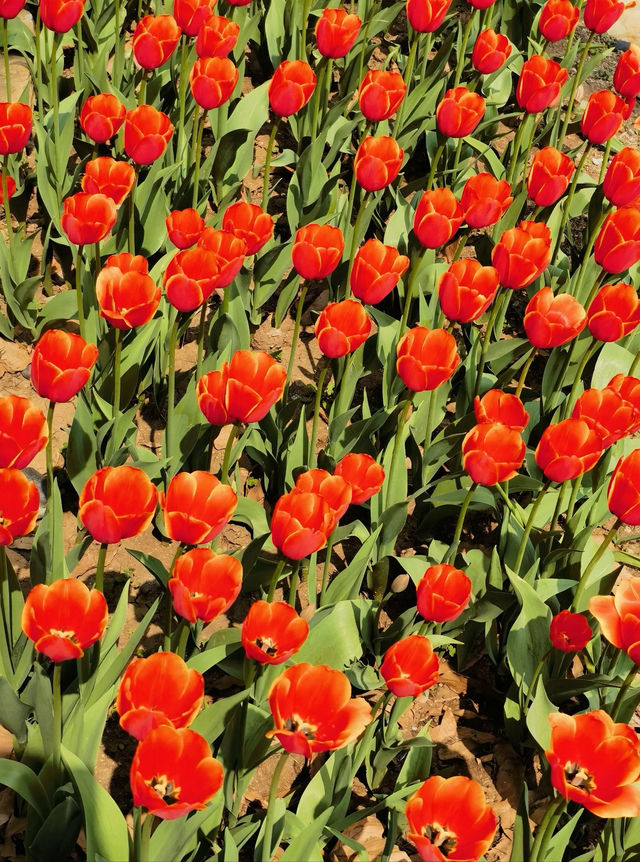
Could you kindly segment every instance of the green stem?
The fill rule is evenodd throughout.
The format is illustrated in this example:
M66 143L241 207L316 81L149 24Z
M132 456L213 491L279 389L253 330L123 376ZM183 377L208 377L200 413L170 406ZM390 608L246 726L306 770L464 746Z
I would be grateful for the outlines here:
M204 127L206 120L206 112L204 109L197 123L197 128L196 145L193 154L194 178L193 187L192 208L197 208L199 197L199 177L201 153L202 138Z
M606 143L602 162L598 182L599 185L602 185L606 172L608 165L609 158L612 146L613 138L610 138Z
M41 20L39 4L36 17L34 34L35 50L36 81L35 96L39 110L43 111L43 92L42 69L41 46L40 36L41 30Z
M53 34L52 47L50 59L50 69L51 79L50 83L51 89L51 99L53 107L53 129L54 147L57 149L59 122L58 111L59 113L58 98L58 80L56 70L56 58L58 43L58 34L54 32Z
M298 559L292 568L290 575L290 581L288 599L288 603L295 609L296 596L297 594L298 578L300 567L300 562Z
M572 518L578 493L581 486L581 481L582 477L578 476L573 481L571 493L565 517L565 523L568 523Z
M267 602L272 602L274 597L277 584L284 570L287 561L284 558L279 560L271 580L267 596Z
M637 370L640 365L640 351L638 351L630 367L628 374L630 376L635 376Z
M517 170L518 159L523 133L528 119L528 115L526 115L518 126L515 137L514 137L507 178L507 181L511 187Z
M83 50L82 27L82 18L77 23L76 27L77 57L77 67L78 77L77 82L75 82L77 89L81 89L84 76L84 61Z
M579 177L592 146L591 142L587 142L578 166L573 175L566 200L563 208L561 222L550 265L554 264L561 246L565 228L570 214L570 210Z
M97 561L95 584L95 588L101 592L104 592L104 573L107 549L108 547L108 543L101 543Z
M181 37L180 69L178 87L179 118L178 125L178 133L176 145L176 156L179 161L181 160L184 141L185 127L186 84L187 77L188 43L188 38L184 33ZM181 165L188 171L190 165Z
M545 655L538 661L527 692L526 698L527 710L530 706L535 696L535 688L539 677L548 659L552 652L552 648L545 653Z
M465 247L470 235L470 230L466 229L461 233L457 247L453 258L452 263L459 259Z
M230 430L224 453L221 474L221 482L224 484L231 484L229 480L229 471L231 464L231 456L233 445L238 434L241 429L241 425L239 422L235 422Z
M410 275L406 287L402 315L400 323L399 338L404 334L408 321L413 298L414 284L417 278L417 275L422 263L422 259L425 252L421 250L416 257L415 261L412 265Z
M179 321L177 311L175 319L171 328L169 342L168 391L167 419L166 424L165 435L166 439L165 452L167 459L171 460L173 453L173 435L175 391L175 357L178 334Z
M311 0L304 0L302 8L301 36L300 53L300 59L306 62L307 58L307 39L308 19L311 7Z
M428 447L431 443L434 429L435 429L435 415L437 404L436 389L431 389L428 398L429 403L427 417L427 422L424 440L424 448Z
M532 129L528 139L527 150L526 148L523 164L522 182L525 186L528 173L528 164L531 151L533 145L538 124L542 116L543 115L539 114L534 116Z
M53 679L52 684L53 712L53 763L56 773L60 776L61 770L62 719L62 704L61 677L62 663L58 661L54 663Z
M561 817L566 805L566 800L561 796L554 799L550 804L541 822L536 831L534 841L529 858L529 862L544 862L547 853L549 841L553 835L556 825Z
M562 148L570 121L577 91L582 74L582 72L588 53L590 47L595 34L594 32L590 32L589 36L583 48L575 75L574 74L572 85L563 123L559 138L560 148Z
M565 402L563 413L563 418L568 418L571 414L576 398L578 388L582 383L582 375L588 362L599 346L599 342L594 338L584 352L578 367L573 376L574 378L570 392ZM562 386L562 380L559 385Z
M303 307L308 287L308 283L305 279L298 300L291 347L283 396L283 402L286 402L294 366L295 362L295 356Z
M358 245L362 218L369 198L365 192L362 198L353 230L348 267L345 289L345 299L350 298L351 290L350 279L353 268L356 251Z
M500 301L503 295L509 296L501 291L508 291L508 288L499 288L498 292L493 302L483 338L480 357L474 387L474 398L479 394L485 362L493 328L501 305Z
M318 116L321 102L326 99L324 81L328 63L327 58L322 57L318 66L317 77L317 83L314 94L314 101L311 126L311 140L315 141L316 137Z
M46 420L47 418L48 437L46 445L46 458L47 480L47 508L52 500L53 486L53 419L56 402L50 401L49 403Z
M268 208L269 193L270 171L273 149L280 120L279 115L275 120L272 127L267 147L264 168L263 191L262 198L262 208L266 213Z
M579 611L583 610L582 605L582 597L591 574L602 558L623 522L618 518L603 540L581 576L572 604L572 610Z
M405 404L399 416L388 479L386 480L387 486L385 497L385 508L389 508L389 500L392 492L395 476L398 471L398 465L405 447L404 436L404 429L408 419L411 414L415 392L410 392Z
M479 483L473 482L467 492L463 501L458 517L451 545L445 557L444 562L451 563L455 558L460 542L463 527L467 512L473 496Z
M538 510L545 495L551 484L551 480L548 479L541 489L533 505L526 524L514 566L515 575L519 575L521 565L525 555L529 538L533 527Z
M138 95L138 106L142 106L145 102L146 93L147 73L146 69L141 69L141 77Z
M414 31L404 76L404 82L406 89L405 95L398 109L393 129L393 136L397 139L401 132L403 116L406 104L410 94L417 52L420 39L420 33Z
M84 315L84 303L82 287L82 246L78 246L76 254L75 265L75 277L76 296L80 334L86 341L86 325Z
M635 679L638 673L638 666L634 663L626 677L623 684L620 688L612 708L610 714L614 722L618 721L620 711L623 705L624 698Z
M280 777L283 769L288 757L288 751L281 754L274 771L269 792L265 822L265 827L262 845L261 856L261 862L271 862L273 856L276 848L271 848L275 813L275 805Z
M134 167L136 176L129 197L129 213L128 236L129 252L133 255L135 255L135 194L138 181L138 166Z
M466 48L473 23L476 15L477 9L473 8L473 11L469 17L464 30L459 55L456 61L456 71L454 83L454 88L459 86L463 71Z
M309 469L313 469L316 465L316 445L319 416L324 384L329 365L325 364L321 369L316 385L316 392L312 425L308 451L307 464Z
M177 655L184 659L186 658L186 648L190 632L190 624L186 619L181 618L176 631L176 638L177 642L174 651Z
M572 293L579 299L580 291L589 260L591 252L595 243L598 234L606 218L615 208L611 203L602 213L597 223L589 235L587 243L583 251L583 257L580 268Z
M528 372L535 358L537 351L538 350L534 347L531 352L524 365L521 373L518 382L515 394L518 398L521 395Z
M121 35L121 0L114 0L115 37L113 71L113 80L116 88L120 90L122 72L123 42Z
M320 607L324 604L326 592L328 585L330 561L334 542L335 530L329 536L327 542L325 559L323 569L321 585L321 589L318 601L318 607Z
M588 309L602 286L610 278L610 274L603 269L601 271L592 288L587 299L586 303L584 303L584 307Z
M437 167L446 145L446 138L438 146L434 154L426 184L426 191L431 190Z
M13 232L8 191L8 177L9 155L4 155L2 166L2 188L3 202L7 232L7 239L9 254L10 259L12 255L13 239Z
M115 333L114 366L114 397L113 403L114 405L113 416L114 422L120 411L121 393L121 373L122 333L122 329L116 328Z
M514 505L500 483L496 483L493 487L499 494L515 520L524 528L525 525L520 516L515 509Z
M11 93L10 74L9 57L7 33L7 18L2 18L2 40L4 63L6 82L6 87L7 103L12 101Z

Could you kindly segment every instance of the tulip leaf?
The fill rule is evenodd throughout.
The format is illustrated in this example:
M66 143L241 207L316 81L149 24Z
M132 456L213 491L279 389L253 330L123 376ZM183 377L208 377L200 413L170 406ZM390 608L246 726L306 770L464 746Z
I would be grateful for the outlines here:
M328 808L310 822L303 818L300 821L300 829L290 842L287 848L280 857L281 862L299 862L303 860L307 862L323 862L322 846L326 842L318 843L325 826L333 814L332 807Z
M125 819L113 798L96 780L81 760L73 752L62 746L62 756L81 799L83 812L87 847L86 851L87 859L94 859L98 854L109 860L127 860L129 856L129 836Z
M551 727L548 720L548 716L552 713L557 712L557 707L550 701L546 691L542 674L538 679L535 690L535 694L527 712L526 721L527 726L533 737L543 751L549 748L551 740Z
M128 548L126 552L144 566L146 570L152 574L157 580L161 587L166 588L169 580L169 573L162 562L154 556L142 551L135 549Z
M69 858L76 844L80 828L82 824L82 814L73 796L67 796L50 811L44 822L30 842L28 847L30 857L41 862L59 862L60 859Z
M326 592L325 598L328 605L349 599L356 599L360 591L367 567L372 556L382 528L381 524L364 542L347 567L334 576Z
M180 860L195 848L195 840L200 830L205 834L210 833L219 825L223 810L223 792L218 791L206 808L191 814L186 819L182 818L177 822L170 820L161 821L153 833L149 845L149 857L148 862L168 862L168 860Z
M41 818L45 819L50 806L46 792L39 778L26 764L5 758L0 758L0 784L10 787L16 794L26 801L29 806L36 811Z
M516 684L527 691L532 681L536 668L548 649L548 635L551 618L551 611L529 584L506 567L506 572L520 604L521 611L508 634L506 647L508 664Z
M349 601L340 601L329 607L319 609L312 618L309 636L296 656L296 663L307 662L314 664L325 664L337 669L342 670L355 659L361 658L363 647L353 603Z
M608 385L611 379L618 374L622 374L626 375L635 358L634 354L616 342L608 342L603 345L599 351L591 381L592 388L603 388Z

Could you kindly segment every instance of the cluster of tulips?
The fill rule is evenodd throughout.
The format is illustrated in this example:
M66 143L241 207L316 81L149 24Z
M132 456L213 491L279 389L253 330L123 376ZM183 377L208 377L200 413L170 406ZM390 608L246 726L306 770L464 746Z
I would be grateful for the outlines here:
M478 860L492 850L500 823L477 780L433 774L421 735L407 742L396 725L404 710L440 681L439 646L477 653L479 642L511 682L504 698L511 742L543 752L554 796L531 835L525 790L511 859L547 862L571 845L580 816L565 817L570 801L602 819L602 854L621 861L639 839L626 819L640 816L640 740L629 722L639 699L635 683L640 657L640 577L615 585L621 527L640 525L639 377L640 152L615 138L630 120L640 88L640 49L632 45L618 59L611 88L593 91L578 114L578 94L597 35L606 33L626 8L623 0L549 0L525 11L533 26L520 45L490 26L500 0L378 2L312 9L309 1L179 0L136 14L116 0L112 20L78 0L41 0L32 39L36 107L12 101L7 48L26 0L0 0L8 100L0 103L1 198L8 236L0 251L4 336L32 329L31 383L48 410L17 394L0 395L0 667L8 706L0 714L25 761L0 768L0 780L26 796L30 812L26 841L36 856L58 815L56 792L73 781L73 810L82 808L89 856L114 859L196 858L200 849L232 860L251 841L258 860L318 858L330 840L345 838L361 812L350 806L352 782L361 776L387 823L386 860L403 832L424 860ZM132 658L160 599L116 659L122 606L109 613L105 568L108 547L151 532L174 552L168 567L146 553L136 556L163 586L162 651ZM70 250L75 296L64 290L37 308L22 251L31 242L10 210L28 186L24 156L34 138L39 200L52 222L46 240ZM130 767L134 836L90 774L96 759L74 736L99 740L114 699L121 727L138 742ZM313 326L317 364L310 416L292 381L306 295L327 287ZM136 406L153 391L165 420L161 454L142 452L133 440ZM251 330L273 311L278 323L296 308L288 358L251 348ZM59 453L78 496L78 542L65 558L61 551L62 505L54 463ZM404 10L409 26L408 52L372 62L373 41ZM243 798L256 767L277 751L266 809L241 814ZM280 776L290 754L313 766L308 788L293 788L296 812L278 798ZM31 587L24 597L6 548L35 529ZM192 325L198 344L185 394L176 392L176 353ZM53 452L55 406L75 399L78 409L62 453ZM490 562L470 515L491 508L501 522ZM243 493L240 464L244 457L264 485L267 514ZM205 683L215 667L244 686L205 705ZM220 552L225 529L234 519L252 528L252 543L238 551ZM71 571L92 541L99 545L92 589ZM492 148L506 103L517 126L500 159ZM65 97L58 61L72 38L75 94ZM251 53L267 70L265 85L241 95ZM45 498L23 471L46 450ZM576 250L570 220L584 209L587 191L591 202L583 244ZM223 620L242 592L253 598L237 631ZM270 131L263 165L253 165L254 140L265 122ZM242 189L246 153L261 188L248 201ZM413 578L416 593L395 620L392 603ZM595 147L603 151L597 182L584 173ZM228 431L219 474L211 454L224 426ZM396 552L403 530L425 553ZM598 547L590 537L609 515L615 519ZM341 543L346 565L333 572L331 551ZM548 56L565 39L565 63ZM581 15L587 42L574 44ZM31 714L46 729L35 741ZM98 824L107 811L113 834ZM39 775L28 765L45 756ZM572 151L568 130L582 137ZM327 444L317 444L326 419Z

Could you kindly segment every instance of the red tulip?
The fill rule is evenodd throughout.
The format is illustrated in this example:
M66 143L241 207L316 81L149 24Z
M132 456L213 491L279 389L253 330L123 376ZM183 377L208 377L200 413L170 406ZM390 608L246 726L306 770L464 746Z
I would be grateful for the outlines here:
M127 162L114 160L110 157L100 157L87 162L82 180L82 191L92 195L102 194L112 199L118 207L133 188L136 178L134 168Z
M640 412L640 380L634 377L617 374L609 382L606 388L610 389L619 394L622 399L630 404Z
M80 113L80 123L83 130L90 139L97 143L105 143L117 133L124 122L126 111L125 106L121 104L117 97L111 94L100 94L86 98Z
M513 394L503 392L495 388L486 392L482 397L476 396L474 400L474 413L478 424L500 423L518 432L522 432L528 423L529 415L519 397Z
M27 0L0 0L0 17L9 20L15 18L24 7Z
M410 828L407 837L416 847L422 859L428 862L445 859L478 860L485 854L492 844L497 826L496 816L485 800L481 786L473 780L463 776L447 778L432 775L409 799L404 810Z
M35 347L31 364L31 381L34 388L40 396L55 402L68 402L87 382L91 374L91 370L98 357L98 351L95 345L86 343L81 336L59 330L48 330L41 337Z
M20 470L15 468L0 468L0 545L4 546L9 545L18 537L28 534L34 529L40 505L40 497L37 486L26 478Z
M316 87L316 76L308 63L300 60L289 61L285 59L276 69L268 87L268 94L270 105L275 114L282 116L289 116L296 113L307 104Z
M580 651L587 645L593 636L593 632L585 616L579 613L573 613L568 610L563 610L552 618L549 634L552 645L557 649L567 653Z
M526 308L523 322L526 334L532 345L537 348L552 348L565 344L574 338L584 329L587 319L586 311L583 307L572 295L564 293L554 296L551 288L547 286L537 292L531 299Z
M202 736L187 728L177 729L164 725L153 730L138 744L130 767L130 780L134 805L147 807L149 813L165 820L172 820L186 815L191 811L204 809L207 803L222 787L224 774L221 764L212 757L210 747Z
M516 98L519 106L528 113L539 113L550 107L554 107L559 103L562 87L568 78L568 71L554 61L539 55L534 55L523 63L516 90Z
M640 47L631 43L629 48L620 55L613 77L613 85L617 92L624 98L632 98L636 96L640 93Z
M463 138L471 134L484 116L485 108L485 101L483 97L464 86L458 86L445 92L444 97L437 107L436 112L436 121L438 128L442 134L448 137Z
M352 492L350 484L339 474L333 475L320 468L315 468L299 474L296 480L295 489L306 493L315 493L324 499L333 515L334 526L345 513L352 500Z
M601 34L609 30L620 17L625 9L635 6L635 0L626 3L621 0L587 0L584 10L584 26L596 33Z
M497 223L513 201L510 185L506 180L496 180L491 173L481 173L471 176L466 182L461 197L461 203L464 213L464 221L471 227L476 229L486 227Z
M163 725L179 728L188 726L200 711L204 698L204 678L197 670L189 668L181 657L171 652L157 652L145 658L134 658L127 667L119 685L116 703L120 726L128 733L140 741L157 727Z
M198 57L226 57L235 47L240 30L239 24L225 17L211 14L201 25L196 37L195 49Z
M139 255L135 257L126 251L118 255L109 256L96 281L95 290L101 316L117 329L126 330L145 324L152 319L159 305L161 294L160 289L148 274L148 264L145 258Z
M566 799L577 802L597 816L605 818L636 817L640 814L640 786L636 783L640 777L640 743L634 729L625 724L617 723L601 709L587 713L571 716L560 713L550 713L551 735L550 748L544 753L551 767L551 784Z
M559 41L565 38L574 30L580 15L579 7L574 6L567 0L547 0L542 9L538 24L541 35L549 42Z
M625 651L636 665L640 664L640 578L632 577L621 582L617 588L614 596L596 596L591 598L589 604L589 611L596 619L600 626L601 632L607 640L617 648Z
M174 17L167 14L155 15L146 15L138 23L134 31L132 40L133 56L138 65L147 70L151 70L159 67L165 63L173 53L180 39L181 31Z
M471 596L471 581L462 571L449 564L438 564L427 568L416 589L416 599L417 611L425 620L438 623L448 622L457 618L468 606Z
M413 391L433 390L449 379L456 369L460 361L455 339L450 333L443 329L430 330L426 327L416 326L404 334L398 342L396 370L406 386Z
M640 411L629 402L624 400L619 393L608 387L602 389L587 389L577 400L571 415L572 419L581 419L598 434L602 441L603 449L607 447L640 429Z
M6 176L6 182L7 200L10 200L15 193L16 189L16 181L10 176ZM2 184L0 181L0 204L4 204L4 189Z
M319 550L325 545L329 534L335 526L335 516L324 498L318 494L295 489L280 497L276 503L271 517L271 535L273 543L286 557L296 560L302 559Z
M463 467L474 482L489 486L509 480L515 476L522 465L526 451L526 446L518 431L498 422L490 422L477 425L468 432L462 443L462 459Z
M80 658L88 648L102 637L108 623L108 609L104 595L96 589L91 590L81 581L71 578L62 578L49 585L39 584L32 588L26 598L22 613L21 626L25 635L34 642L36 650L56 662Z
M626 104L620 97L608 90L600 90L590 95L581 120L581 132L593 144L602 144L614 136L620 128L625 117Z
M605 284L598 292L589 306L587 314L587 325L592 335L599 340L606 342L616 341L633 331L640 321L640 304L636 290L632 285L620 282L616 284Z
M393 290L409 265L409 257L400 254L396 248L383 244L380 240L373 238L368 240L356 252L350 277L350 284L353 295L365 303L374 305L378 303Z
M532 221L521 221L517 227L505 231L492 251L492 263L498 272L501 285L514 289L526 287L542 274L551 260L551 233L546 224Z
M124 123L124 148L126 153L136 164L143 165L150 164L159 158L164 152L173 132L173 127L167 115L149 105L142 105L127 112Z
M477 37L472 52L472 64L475 69L482 74L490 74L501 68L511 54L512 46L508 39L505 35L497 33L491 29L487 29L480 32Z
M569 156L552 147L545 147L537 152L532 161L527 181L528 194L537 206L549 206L555 203L566 191L575 169L575 165Z
M614 205L618 207L638 203L640 199L640 152L630 147L623 147L613 158L607 169L602 186L605 197Z
M246 244L246 255L250 256L255 254L272 238L274 231L274 219L258 205L243 201L239 201L227 207L223 215L222 224L223 230L232 233L237 237L244 240Z
M358 94L360 109L365 118L371 122L377 122L389 118L396 112L406 93L406 88L402 76L399 72L376 70L370 70L365 76L360 86Z
M224 363L221 369L203 375L198 382L196 391L199 407L209 422L219 426L239 422L245 424L262 420L273 406L282 396L286 379L286 369L265 352L240 350L235 352L229 363Z
M576 478L591 469L596 463L602 453L602 441L598 434L590 428L585 421L578 419L567 419L547 427L543 433L535 452L535 458L538 465L548 479L559 482Z
M356 180L362 188L369 192L377 191L389 185L397 176L400 170L404 156L404 151L392 137L386 136L375 137L370 136L362 140L356 153L353 166Z
M188 36L192 37L198 35L205 21L209 19L212 14L213 7L215 6L215 0L174 0L173 5L173 15L182 32Z
M155 514L157 502L157 490L146 475L141 469L127 465L115 467L104 467L95 472L85 484L80 495L78 517L95 541L110 544L138 535L146 530Z
M159 500L163 513L165 534L173 540L189 545L197 545L209 543L223 530L233 516L237 503L237 495L229 485L223 484L212 474L204 471L195 471L190 473L184 472L175 475L170 482L166 494L160 491Z
M640 209L635 206L625 206L609 214L606 218L596 238L594 249L594 259L606 272L615 274L620 273L636 264L640 259Z
M215 253L201 248L193 248L188 250L178 251L168 264L163 276L163 284L168 302L180 311L192 311L200 306L209 299L214 290L218 286L219 266Z
M286 661L301 648L308 635L309 629L308 623L298 615L293 607L285 602L269 602L258 600L252 604L242 625L241 634L242 645L248 658L255 660L262 664L277 665Z
M61 217L61 225L70 242L76 245L94 244L105 238L115 223L117 216L116 204L112 198L104 194L92 194L84 192L80 192L65 199L63 213Z
M168 585L172 598L174 611L192 624L199 620L208 623L226 611L235 601L240 593L243 571L241 562L236 558L229 555L219 554L208 548L196 548L180 556L174 566Z
M439 662L428 638L415 633L406 637L390 646L387 650L380 668L380 674L384 679L389 690L397 697L416 697L437 683L439 676Z
M315 30L316 44L321 55L330 58L340 58L345 56L353 46L358 37L362 23L360 17L355 14L349 14L345 9L325 8L318 20Z
M196 210L192 208L188 208L183 210L173 210L165 220L165 223L170 242L180 250L184 250L190 248L195 245L203 231L205 226L204 220Z
M73 28L80 19L84 11L84 0L40 0L39 7L39 11L42 22L46 28L57 33L66 33Z
M334 750L356 740L371 720L371 708L363 698L351 698L351 685L343 672L324 665L316 666L306 663L299 663L285 670L272 684L268 697L269 706L273 716L275 728L266 735L274 736L286 751L304 755L307 759L317 752Z
M420 243L426 248L437 248L448 243L453 237L464 220L464 210L449 188L438 188L437 189L425 191L419 200L415 213L413 227L414 232Z
M464 258L453 262L441 276L438 282L438 294L443 313L450 321L469 322L478 318L486 311L495 298L498 287L498 273L492 266L482 266L476 259Z
M0 468L13 468L20 470L27 466L45 445L48 438L48 433L46 420L42 411L26 398L15 395L8 395L0 398Z
M340 302L330 303L324 307L316 322L314 331L318 341L318 345L323 354L331 358L341 357L353 352L366 341L371 332L372 322L361 303L351 298Z
M384 469L369 455L361 453L349 453L338 462L335 469L335 475L341 477L350 485L352 493L351 504L359 505L365 502L378 493L382 487L385 477Z
M197 242L197 246L215 254L218 266L218 273L216 283L216 288L225 288L234 280L241 268L247 252L247 245L244 239L227 230L217 230L212 227L205 227Z
M189 78L192 95L196 103L205 110L211 110L219 107L230 99L238 81L238 70L232 61L227 57L207 57L197 59L192 69Z
M620 458L612 474L607 491L607 498L609 509L617 518L625 524L636 526L640 524L640 449L635 449L628 456Z
M413 29L419 32L433 32L438 29L443 22L447 12L451 4L451 0L407 0L406 10L408 19Z
M334 271L340 261L344 248L344 238L340 228L327 225L309 224L298 229L292 248L292 260L294 268L304 278L309 280L325 278Z

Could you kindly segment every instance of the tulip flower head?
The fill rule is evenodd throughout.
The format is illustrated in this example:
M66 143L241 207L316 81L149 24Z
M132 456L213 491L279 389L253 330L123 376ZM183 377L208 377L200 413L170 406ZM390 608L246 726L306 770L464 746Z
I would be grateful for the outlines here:
M97 243L104 239L114 225L117 217L116 204L112 198L103 193L93 194L82 191L65 199L63 205L64 209L60 220L62 228L71 243L77 245L84 245Z
M374 305L380 302L394 289L409 266L409 258L399 253L397 249L392 246L386 245L375 237L366 241L356 252L350 277L350 284L353 295L365 303Z
M222 483L213 474L203 471L177 473L170 482L166 494L160 491L159 500L163 513L165 534L171 539L189 545L208 544L220 533L231 519L237 504L237 495L230 486Z
M348 453L336 464L335 475L342 477L350 486L352 491L351 504L360 505L368 500L381 490L385 477L385 472L381 465L376 462L372 456L361 453Z
M241 634L241 641L247 657L263 664L275 665L283 663L298 651L307 638L309 631L308 623L300 617L292 606L285 602L268 602L260 600L252 604L242 625Z
M241 562L236 558L229 555L218 554L208 548L195 548L180 556L174 566L168 585L176 613L192 624L199 620L208 623L226 611L238 597L241 588L243 571Z
M494 267L481 265L477 260L470 258L455 260L440 277L438 284L438 295L444 316L450 321L469 322L478 318L487 310L495 298L498 288L498 273Z
M83 130L90 139L97 143L104 143L117 134L125 119L126 109L120 102L117 97L111 94L98 94L87 98L83 104L80 114L80 123Z
M192 208L188 208L183 210L174 210L165 218L165 223L170 242L177 248L181 250L187 249L195 245L204 230L205 224L204 220L196 210Z
M532 161L527 181L527 190L529 196L537 206L550 206L560 199L568 187L575 170L575 165L569 156L550 146L538 150Z
M289 116L296 113L307 104L316 86L316 76L307 62L299 60L283 60L276 69L268 87L268 95L271 108L277 116Z
M416 32L435 32L441 25L451 4L451 0L407 0L406 9L409 22Z
M500 423L518 432L522 432L528 424L529 415L518 395L503 392L494 388L486 392L482 397L476 396L474 403L474 413L478 424Z
M446 187L425 191L419 200L415 213L413 227L414 232L421 245L426 248L438 248L448 243L453 237L464 220L464 211L462 205L455 197L452 191Z
M462 461L463 467L475 483L490 486L514 478L522 465L526 451L526 446L518 431L499 422L490 422L477 425L468 432L462 443Z
M151 70L162 66L169 58L175 49L181 36L181 30L172 14L156 15L147 15L139 21L134 31L132 41L133 55L137 64L145 70Z
M15 395L8 395L0 398L0 468L12 468L20 470L29 465L35 456L46 444L48 437L47 425L45 417L41 410L26 398Z
M405 333L398 343L396 369L406 386L416 392L435 389L450 378L455 371L460 361L455 339L450 333L443 329L430 330L426 327L417 326Z
M114 160L110 157L99 157L88 162L85 166L85 173L82 179L82 191L93 195L103 194L112 199L116 206L120 205L124 199L131 191L135 183L135 170L128 162Z
M609 509L619 520L626 524L635 526L640 525L640 449L635 449L629 455L621 457L614 470L608 485L607 498Z
M196 37L195 50L198 57L226 57L235 48L240 30L239 24L223 16L215 15L209 15L200 26Z
M537 114L551 107L555 107L559 102L562 88L568 77L568 71L555 61L539 55L533 55L523 63L516 90L516 99L520 108L529 113Z
M389 185L397 176L400 170L404 156L404 151L392 137L386 136L375 137L369 136L362 141L356 153L353 166L356 180L362 188L369 192L377 191Z
M487 29L480 32L477 37L472 52L472 66L481 74L488 75L500 69L509 57L513 46L505 35L497 33L491 29Z
M633 331L640 321L640 302L635 288L629 284L621 282L615 284L605 284L598 292L589 306L587 314L587 325L593 337L605 342L616 341Z
M437 683L439 676L439 662L428 638L414 633L390 646L387 650L380 668L380 673L386 682L388 690L398 697L416 697Z
M324 279L334 271L340 262L344 248L344 238L340 228L327 225L309 224L297 230L292 249L292 263L299 275L308 280L315 280Z
M532 221L521 221L517 227L504 231L492 252L492 263L498 272L500 284L511 289L518 289L526 287L542 274L551 260L551 232L546 224Z
M533 346L540 349L556 347L566 343L576 337L586 325L587 315L582 305L572 295L564 293L554 296L550 287L546 286L536 293L529 302L526 308L523 322L525 331L529 340Z
M497 223L513 201L510 185L504 180L496 180L492 174L484 172L470 177L465 184L461 197L461 204L464 211L464 220L471 228L483 228Z
M484 115L485 109L485 101L483 97L464 86L459 86L447 91L436 109L436 121L438 128L444 136L456 138L463 138L471 134L479 124Z
M8 546L18 537L28 534L34 529L40 505L40 497L38 489L34 482L27 479L20 469L13 468L0 468L0 546Z
M580 651L587 645L593 636L593 632L585 616L579 613L573 613L568 610L563 610L553 617L550 625L549 636L552 644L556 649L568 653Z
M139 468L127 465L123 465L116 467L104 467L95 472L85 484L80 494L78 517L96 542L111 544L138 535L147 529L156 511L157 499L157 490L143 471Z
M358 15L348 13L345 9L325 8L318 20L315 30L315 37L319 52L323 57L336 58L344 57L350 51L358 37L362 23Z
M457 618L466 608L470 602L472 583L465 573L449 564L438 564L427 568L416 589L416 603L418 613L426 620L438 623L448 622Z
M538 24L541 35L549 42L559 41L565 38L574 30L580 15L579 7L574 6L567 0L547 0L542 9Z
M629 402L623 399L620 394L609 387L602 389L589 388L578 397L570 418L581 419L601 437L603 449L609 447L619 440L631 435L640 429L640 411Z
M223 215L222 226L224 231L233 233L237 237L244 240L246 244L246 255L250 256L255 254L272 238L274 230L274 219L258 205L243 201L239 201L227 207Z
M324 497L317 493L295 489L281 496L274 506L271 521L271 536L273 543L282 554L290 559L300 560L321 549L325 544L336 523L335 512L331 508Z
M360 86L358 95L360 108L365 118L371 122L377 122L390 118L398 109L406 94L406 86L400 73L392 71L370 70L365 76Z
M315 332L319 347L324 355L333 358L344 356L353 352L364 343L371 333L372 322L361 303L351 298L340 302L330 303L324 307L315 324Z
M68 402L88 381L98 356L97 346L88 343L80 336L60 330L46 330L37 343L32 357L31 368L31 383L40 396L55 402Z
M603 444L600 437L585 421L578 419L568 419L548 426L543 433L535 452L535 458L538 465L548 479L559 482L576 478L591 469L596 463L602 453Z

